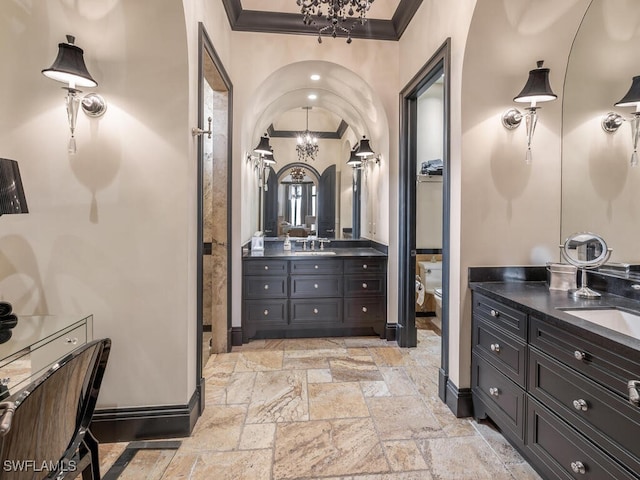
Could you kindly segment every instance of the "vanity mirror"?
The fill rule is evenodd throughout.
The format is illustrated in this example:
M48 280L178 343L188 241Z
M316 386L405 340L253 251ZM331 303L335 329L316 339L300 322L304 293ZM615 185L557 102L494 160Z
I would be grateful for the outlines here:
M562 206L561 237L566 238L574 231L597 231L616 247L612 260L617 263L640 264L640 195L640 167L631 166L630 160L633 148L630 124L632 109L613 105L625 95L634 76L640 75L640 51L637 47L640 37L640 1L592 0L574 40L567 67L563 100L562 187ZM610 112L620 115L624 120L618 129L606 129L601 122Z
M314 106L314 109L294 109L279 116L269 128L270 143L278 160L277 166L272 164L270 173L267 177L267 186L263 193L263 216L265 236L281 238L288 234L292 237L315 236L336 239L359 238L361 171L347 164L351 150L351 143L358 138L348 125L336 114ZM296 125L305 127L305 118L301 113L309 115L308 124L314 128L313 134L318 137L318 151L314 160L299 161L297 150Z
M587 287L587 277L586 270L596 268L606 263L610 256L612 250L607 245L603 238L595 234L588 232L583 232L570 235L561 247L562 256L571 264L581 269L581 286L576 290L570 292L573 296L583 298L597 298L602 295Z

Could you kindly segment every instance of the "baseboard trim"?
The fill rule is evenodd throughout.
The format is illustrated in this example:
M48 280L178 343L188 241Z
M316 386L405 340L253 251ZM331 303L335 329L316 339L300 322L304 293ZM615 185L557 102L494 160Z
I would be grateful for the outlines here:
M112 409L100 409L95 411L90 428L95 437L102 443L127 442L138 440L145 440L186 437L190 435L199 416L200 399L197 388L191 398L188 405L173 405L157 407L148 407Z
M396 341L397 339L397 323L387 323L385 327L385 337L387 341Z
M242 346L243 342L242 329L242 327L232 327L231 332L231 345L234 346Z
M472 415L473 411L471 389L467 388L459 389L451 380L447 379L446 386L446 398L445 403L457 418L468 417Z

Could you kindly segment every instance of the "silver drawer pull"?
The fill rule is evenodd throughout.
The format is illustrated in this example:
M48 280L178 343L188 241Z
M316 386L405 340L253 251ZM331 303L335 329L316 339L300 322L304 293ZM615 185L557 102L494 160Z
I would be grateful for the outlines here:
M317 308L314 308L313 311L314 314L317 314L319 312Z
M267 309L265 309L264 312L263 312L266 317L269 313L269 310Z
M363 269L367 269L368 267L368 265L367 264L363 264Z
M363 283L362 286L365 290L368 286L367 283Z
M78 339L74 337L75 338L68 338L68 336L65 340L67 344L77 345L76 344L78 343Z
M316 282L316 284L314 284L314 288L316 289L320 287L319 286Z
M490 345L490 348L492 351L497 353L500 352L500 345L496 343Z
M265 270L269 270L269 269L268 265L265 265L264 268Z
M570 463L571 468L574 473L582 474L586 474L586 469L584 465L581 461L576 461Z
M640 407L640 391L639 393L640 385L640 380L631 380L628 382L629 402L638 407Z
M574 358L578 360L583 360L586 358L586 354L583 352L576 350L574 353Z
M490 313L491 316L496 318L499 317L500 313L497 311L493 309L492 310L491 308Z
M317 269L320 267L318 265L314 265L314 268Z
M269 289L269 285L267 284L265 284L264 287L265 290L268 290Z
M366 312L365 313L368 311L367 307L363 306L362 308L362 312Z
M497 397L498 397L500 393L498 388L496 387L492 387L488 389L490 390L489 391L490 395Z
M7 378L0 378L0 385L5 386L9 385L9 384L11 380L9 377L5 377Z
M581 411L586 411L588 410L588 406L587 402L583 399L577 399L573 401L573 406L576 410Z

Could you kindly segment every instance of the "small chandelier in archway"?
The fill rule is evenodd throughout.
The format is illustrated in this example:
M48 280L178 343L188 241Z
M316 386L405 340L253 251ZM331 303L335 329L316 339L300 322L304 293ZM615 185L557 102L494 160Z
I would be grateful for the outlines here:
M356 25L363 25L367 22L366 14L374 0L297 0L297 3L303 16L303 21L305 25L316 25L314 18L320 19L324 18L327 24L318 28L318 43L322 43L322 35L329 35L334 38L340 33L347 35L347 44L352 43L351 32Z
M312 134L309 130L309 123L308 116L309 110L313 107L303 107L306 111L306 130L297 136L297 144L296 149L298 157L298 161L302 161L315 160L319 150L318 141L317 137Z
M306 171L301 167L297 166L292 168L290 172L291 178L293 183L302 183L304 180L306 173Z

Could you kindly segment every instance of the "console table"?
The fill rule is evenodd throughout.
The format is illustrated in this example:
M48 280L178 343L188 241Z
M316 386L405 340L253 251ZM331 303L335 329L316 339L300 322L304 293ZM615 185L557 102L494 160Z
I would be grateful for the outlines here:
M0 401L25 387L43 373L54 363L79 346L84 344L93 339L93 319L91 315L83 317L79 316L52 315L30 316L19 316L17 325L12 329L12 336L6 343L0 344Z

